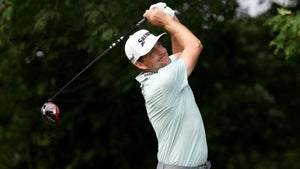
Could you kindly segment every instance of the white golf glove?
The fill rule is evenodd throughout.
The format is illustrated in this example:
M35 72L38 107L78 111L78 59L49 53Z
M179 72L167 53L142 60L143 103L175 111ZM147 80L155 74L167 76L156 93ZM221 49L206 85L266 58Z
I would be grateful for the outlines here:
M163 2L161 2L151 5L149 9L155 8L155 7L163 11L168 14L171 18L173 18L175 14L174 10L172 10L169 6L168 8L167 4Z

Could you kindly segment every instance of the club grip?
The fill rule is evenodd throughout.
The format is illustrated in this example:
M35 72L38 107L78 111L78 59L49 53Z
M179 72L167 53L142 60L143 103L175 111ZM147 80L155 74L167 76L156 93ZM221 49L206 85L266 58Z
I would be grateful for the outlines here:
M144 18L140 20L136 25L138 27L139 27L144 24L147 20L147 18Z

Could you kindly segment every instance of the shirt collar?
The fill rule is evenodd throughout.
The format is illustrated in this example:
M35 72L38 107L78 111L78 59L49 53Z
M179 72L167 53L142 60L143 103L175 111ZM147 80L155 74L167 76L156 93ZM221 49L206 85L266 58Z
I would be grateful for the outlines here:
M158 73L156 72L144 72L146 73L142 72L136 77L136 79L139 83L143 83L142 82L147 80L148 78L154 74Z

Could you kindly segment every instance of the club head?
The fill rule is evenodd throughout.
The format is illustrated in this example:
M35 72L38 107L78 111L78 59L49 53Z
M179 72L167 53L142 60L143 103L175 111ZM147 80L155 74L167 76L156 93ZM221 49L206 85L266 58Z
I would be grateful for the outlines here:
M52 102L48 102L44 104L41 109L41 113L44 120L48 123L53 126L57 124L59 120L60 111L59 110L58 106Z

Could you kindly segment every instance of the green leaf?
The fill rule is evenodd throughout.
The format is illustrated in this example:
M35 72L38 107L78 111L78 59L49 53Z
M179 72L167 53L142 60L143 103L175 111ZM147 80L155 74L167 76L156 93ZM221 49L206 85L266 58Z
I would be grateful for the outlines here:
M277 8L278 13L283 16L292 14L291 10L289 10L282 8Z

